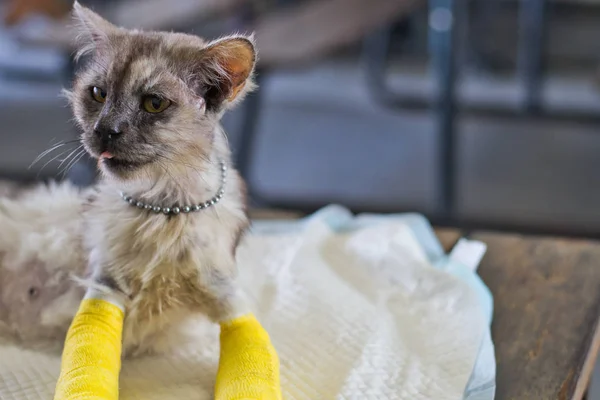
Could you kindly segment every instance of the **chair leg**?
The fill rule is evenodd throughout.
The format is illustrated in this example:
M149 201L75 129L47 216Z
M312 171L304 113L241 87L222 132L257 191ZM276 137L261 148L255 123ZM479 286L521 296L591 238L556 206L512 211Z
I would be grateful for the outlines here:
M544 64L544 52L546 37L546 0L525 0L520 3L519 14L518 72L521 77L524 87L523 110L529 113L537 113L541 111L542 107L542 97Z
M432 69L438 90L434 105L436 124L440 145L438 177L441 183L438 203L441 219L448 220L455 218L456 166L456 114L457 110L456 91L456 78L457 74L456 55L457 30L460 23L458 20L462 13L460 7L465 5L463 0L429 0L429 22L430 48Z

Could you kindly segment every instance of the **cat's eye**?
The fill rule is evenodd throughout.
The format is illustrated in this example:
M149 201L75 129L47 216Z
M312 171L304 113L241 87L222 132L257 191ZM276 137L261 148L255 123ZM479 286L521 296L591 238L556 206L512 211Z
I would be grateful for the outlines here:
M106 92L102 89L98 87L95 86L91 88L91 92L92 98L96 101L100 103L104 103L106 99Z
M170 100L165 99L155 96L146 96L143 100L142 107L143 105L144 110L150 113L159 113L167 109L171 104Z

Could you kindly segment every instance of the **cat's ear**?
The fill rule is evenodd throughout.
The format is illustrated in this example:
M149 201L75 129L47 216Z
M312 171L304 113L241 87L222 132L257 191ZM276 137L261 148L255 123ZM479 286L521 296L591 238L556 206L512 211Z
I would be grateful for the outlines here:
M73 10L72 14L75 21L75 27L77 36L76 43L78 48L76 54L78 58L83 55L107 44L111 35L118 32L119 28L104 19L90 9L81 5L76 0L73 5Z
M223 102L232 103L241 99L247 93L254 88L252 78L257 58L253 36L233 36L217 40L207 45L202 51L202 66L208 86L206 95L207 109L218 109Z

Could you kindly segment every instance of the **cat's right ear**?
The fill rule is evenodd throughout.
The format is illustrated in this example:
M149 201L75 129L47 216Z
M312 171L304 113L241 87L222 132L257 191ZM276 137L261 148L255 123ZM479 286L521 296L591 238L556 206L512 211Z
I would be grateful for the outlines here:
M76 39L77 50L76 55L76 59L88 53L107 45L109 41L110 36L116 34L120 29L104 19L90 9L79 4L76 0L73 5L73 9L72 14L75 21Z

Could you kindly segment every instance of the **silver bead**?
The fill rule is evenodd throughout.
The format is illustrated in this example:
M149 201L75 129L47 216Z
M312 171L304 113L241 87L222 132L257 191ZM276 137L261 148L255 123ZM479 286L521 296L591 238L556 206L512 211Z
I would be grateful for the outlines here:
M180 208L178 207L173 207L173 209L171 210L173 214L177 215L178 214L180 213Z
M200 209L199 205L193 205L191 208L193 212L200 210Z
M151 205L147 204L145 204L144 207L144 209L149 210L153 208Z
M207 208L211 206L212 205L211 200L208 201L204 203L204 208Z
M188 206L184 206L182 210L183 210L184 213L189 213L191 210L192 209Z
M221 165L221 169L223 172L227 170L227 166L223 163Z
M123 197L124 200L128 202L131 200L131 197L126 195L126 196Z
M136 204L136 200L132 198L131 198L128 200L129 204L133 205Z
M169 214L171 211L172 210L168 207L164 207L162 210L164 214Z
M136 204L137 207L141 209L144 208L144 204L143 203L138 201Z
M197 206L199 210L201 210L205 208L206 208L206 207L205 203L202 203Z
M223 196L224 194L224 189L220 189L222 190L219 190L218 195Z
M161 207L157 206L155 206L154 205L153 210L156 213L160 213L161 211Z

